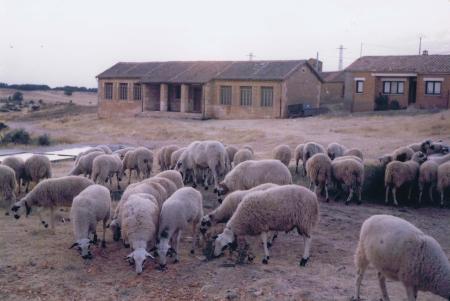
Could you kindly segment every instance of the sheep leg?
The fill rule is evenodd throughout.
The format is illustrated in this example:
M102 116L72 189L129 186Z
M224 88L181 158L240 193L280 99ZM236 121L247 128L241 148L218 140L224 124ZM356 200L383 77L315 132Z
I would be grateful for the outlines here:
M417 290L412 286L406 286L405 289L406 287L407 299L409 301L416 301L417 295Z
M442 188L440 193L441 197L441 199L440 206L443 207L444 205L444 194L445 190L446 189Z
M261 237L263 244L264 251L265 255L262 261L263 264L268 264L269 256L269 252L267 244L267 232L263 232L262 234L261 232Z
M132 169L129 170L128 184L129 186L131 182L132 170Z
M398 204L396 196L396 187L393 187L392 190L393 197L394 201L394 205L397 206L398 206Z
M103 221L103 230L102 239L101 246L102 248L106 248L106 239L105 241L106 229L107 220L106 217Z
M378 277L380 288L382 295L382 300L384 301L388 301L390 300L387 292L386 281L385 276L383 276L379 271L378 273Z
M387 184L385 192L385 204L388 204L389 191L389 187Z
M350 192L348 197L345 203L347 205L349 204L353 197L354 189L352 188L350 188Z
M412 182L409 186L408 195L408 199L410 202L412 193L413 186Z
M37 207L37 210L36 211L38 215L41 222L45 228L48 228L48 226L47 222L43 219L42 212L43 208L41 207Z
M196 243L198 238L198 231L196 231L197 229L197 225L198 224L194 223L192 225L192 247L190 251L191 254L194 254L195 252Z
M432 183L429 187L429 197L430 201L434 203L433 194L434 186Z
M116 173L117 187L119 191L121 189L120 184L119 175L120 174Z
M180 230L178 230L176 234L175 232L176 237L174 249L175 251L175 259L174 263L178 263L179 262L179 258L178 249L181 236L182 231Z
M54 206L50 207L50 224L51 232L52 230L53 234L55 234L55 230L54 215L54 207L52 207Z
M300 266L305 266L309 259L310 254L310 250L312 239L311 237L304 237L304 242L305 244L303 256L300 262Z
M420 204L422 203L423 189L423 185L419 185L419 194L418 203Z
M329 202L329 199L328 186L326 183L324 187L325 191L326 202Z
M363 186L359 187L358 192L358 205L362 203L362 187Z

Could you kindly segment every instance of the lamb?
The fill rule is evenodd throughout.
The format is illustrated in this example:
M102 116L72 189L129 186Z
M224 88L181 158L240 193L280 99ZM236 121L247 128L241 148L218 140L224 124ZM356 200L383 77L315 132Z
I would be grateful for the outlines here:
M80 157L78 161L76 162L74 167L69 173L69 175L78 175L82 174L86 177L87 175L90 179L92 172L92 168L94 159L99 156L105 154L104 152L98 151L94 151Z
M327 153L330 159L333 160L338 157L343 156L346 150L346 148L342 145L338 143L334 142L327 145Z
M328 191L328 186L331 182L332 170L332 162L329 155L319 153L312 156L307 162L306 166L306 170L310 180L310 189L313 184L315 188L314 191L318 197L319 197L324 189L325 193L326 201L329 202Z
M20 188L22 179L26 178L25 177L25 164L23 160L19 157L11 156L9 156L2 161L2 164L9 167L13 169L15 174L17 187L18 187L18 192L19 194L21 190Z
M322 145L319 144L314 142L309 142L305 144L303 151L303 159L302 157L303 164L304 174L306 177L307 173L306 168L306 164L309 158L318 153L326 153L325 150Z
M385 174L385 186L386 192L385 203L388 203L389 190L392 190L393 197L395 206L398 206L396 195L396 190L405 184L409 185L408 201L410 200L413 186L418 177L419 169L421 164L426 161L426 156L423 152L418 152L413 155L411 159L405 162L395 161L390 162L386 167Z
M231 164L233 163L234 157L236 153L239 150L236 147L232 146L228 145L230 146L226 146L225 149L228 155L230 165L229 168L231 171Z
M438 242L432 237L427 235L410 223L400 218L389 215L373 215L364 222L361 228L360 236L355 255L355 264L357 269L356 290L356 299L360 301L360 288L365 271L370 264L378 271L378 277L383 301L388 301L389 297L386 287L386 278L402 282L406 290L408 301L416 300L418 291L428 291L444 298L450 300L450 262Z
M203 213L203 202L201 193L190 187L185 187L178 190L168 199L164 203L161 209L160 220L158 235L158 254L161 269L164 269L166 265L166 256L171 245L175 252L175 262L179 262L179 254L178 249L181 232L185 230L190 226L192 229L192 245L191 254L193 254L198 236L198 229Z
M131 180L132 171L135 170L139 179L142 172L143 179L149 178L152 170L153 162L153 153L145 147L139 147L134 150L131 150L126 153L123 160L123 165L122 169L124 174L126 170L129 170L129 177L128 184L130 184Z
M44 208L49 208L51 213L50 220L50 225L53 232L54 232L54 208L60 206L71 206L73 198L76 196L87 187L94 184L92 180L79 176L64 176L64 177L48 179L42 181L35 186L33 190L20 200L15 203L11 209L14 213L14 218L19 219L25 212L27 217L31 212L32 206L36 206ZM48 224L43 220L40 211L38 211L42 224L47 228Z
M164 171L157 174L156 177L160 177L165 178L173 182L175 185L177 189L181 188L184 186L183 181L181 174L177 171L171 170L166 170L168 171Z
M150 243L151 247L155 242L155 237L157 232L159 219L160 209L157 202L153 196L148 194L135 194L130 196L129 200L123 206L121 212L122 226L122 230L121 230L124 240L129 242L133 251L124 258L130 262L128 263L135 265L135 270L138 275L142 273L143 267L147 258L149 257L153 259L153 256L148 253L147 248Z
M112 185L112 178L115 174L117 181L117 186L120 191L120 182L123 176L123 167L122 162L117 154L105 154L98 156L93 160L92 173L92 180L96 183L106 184L109 180L111 187Z
M414 152L411 148L407 147L401 147L394 150L394 152L392 154L392 158L394 161L398 161L403 162L407 161L411 159L414 153Z
M109 190L101 185L90 185L78 194L73 200L70 215L73 226L73 230L75 239L75 243L69 248L71 249L77 247L83 259L91 259L92 255L90 251L90 244L97 244L97 238L96 229L98 221L102 221L103 230L102 247L106 246L105 236L107 223L110 217L111 211L111 199ZM93 234L93 239L88 238L90 234Z
M312 232L318 223L319 217L319 205L315 194L306 188L298 185L287 185L268 189L263 191L257 191L247 194L238 206L236 211L226 225L225 230L215 239L214 255L219 256L226 247L242 236L251 235L249 236L261 235L264 245L265 256L262 263L268 263L269 257L269 253L267 245L267 232L272 231L284 231L288 232L296 228L298 233L304 237L305 241L305 247L303 256L300 262L300 266L305 266L309 258L310 249L312 238Z
M252 152L249 150L245 148L243 149L241 149L236 152L233 161L233 165L236 166L243 162L250 160L254 160L254 156Z
M278 160L272 160L263 160L257 161L251 160L243 162L234 168L231 172L226 175L224 179L219 185L218 194L223 195L236 190L247 190L265 183L272 183L282 185L292 184L292 177L290 172L286 166Z
M346 150L343 155L344 156L355 156L361 159L362 161L363 159L363 154L361 150L356 148L352 148L347 150Z
M441 199L441 203L440 204L442 208L444 205L444 197L445 191L449 186L450 188L450 162L447 162L442 164L438 166L437 181L437 190L439 191Z
M295 148L294 153L294 154L296 165L296 174L298 174L298 170L299 160L303 159L303 154L304 144L300 144Z
M37 185L41 179L47 179L52 177L52 173L50 160L46 156L42 155L33 155L27 159L24 164L25 173L24 182L26 185L26 194L29 190L29 186L30 182L35 182Z
M8 166L4 165L0 165L0 192L4 201L6 205L7 210L9 210L11 204L15 199L15 192L17 183L16 182L16 176L14 170ZM5 215L9 215L9 211L7 211L6 211Z
M115 154L119 154L120 159L123 160L127 152L135 150L135 147L124 147L126 148L122 148L117 150L112 153Z
M348 196L345 202L347 206L352 199L354 192L358 192L358 200L357 204L361 204L363 182L364 180L364 166L359 160L351 158L345 157L341 157L343 158L338 158L332 161L332 181L336 186L340 187L344 186L349 192ZM336 195L336 200L338 197Z
M291 156L292 156L290 147L287 145L279 145L273 149L273 158L277 160L279 160L285 165L288 167L291 160Z
M176 168L177 163L181 156L183 152L188 148L185 147L183 147L175 151L171 154L170 165L170 169L172 169L172 170Z

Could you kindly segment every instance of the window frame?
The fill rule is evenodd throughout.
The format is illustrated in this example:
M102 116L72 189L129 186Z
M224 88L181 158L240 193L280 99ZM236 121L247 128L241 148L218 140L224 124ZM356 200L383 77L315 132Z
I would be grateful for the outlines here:
M232 105L232 86L228 85L221 85L220 88L220 104L223 105Z
M250 86L240 86L240 106L249 107L253 106L252 105L252 96L253 98L252 87Z
M356 80L355 83L355 93L360 94L364 93L364 81L362 80ZM359 91L359 84L361 84L361 91Z
M113 98L113 94L114 86L112 82L105 82L104 87L104 98L108 100L112 100Z
M263 107L269 107L267 108L273 107L273 98L274 94L273 87L268 86L264 86L260 88L261 96L261 101L260 106ZM270 91L269 95L265 93L269 92ZM271 97L268 97L269 96Z
M382 81L382 86L383 84L382 90L382 94L391 95L403 95L405 90L404 87L404 81L394 80L389 80L385 81ZM402 86L401 93L399 87L401 86L401 88ZM388 85L389 89L385 89Z
M119 100L128 100L128 83L119 83ZM125 89L122 88L126 87L125 88ZM125 92L124 94L122 93Z
M143 88L142 90L142 85L138 83L134 83L133 86L133 100L139 101L142 100L142 94Z
M425 81L425 93L423 94L430 96L438 96L442 94L442 82L440 81ZM428 89L428 84L431 83L432 85L432 92L430 93ZM439 84L439 93L436 93L436 85Z

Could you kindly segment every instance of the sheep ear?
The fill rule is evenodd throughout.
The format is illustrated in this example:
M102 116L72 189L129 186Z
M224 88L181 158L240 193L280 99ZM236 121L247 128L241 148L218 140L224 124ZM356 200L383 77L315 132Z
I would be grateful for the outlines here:
M77 242L76 242L72 244L71 247L68 248L71 249L79 245L78 244Z
M154 259L154 255L153 257L151 254L147 252L146 255L146 257L148 257L152 259Z

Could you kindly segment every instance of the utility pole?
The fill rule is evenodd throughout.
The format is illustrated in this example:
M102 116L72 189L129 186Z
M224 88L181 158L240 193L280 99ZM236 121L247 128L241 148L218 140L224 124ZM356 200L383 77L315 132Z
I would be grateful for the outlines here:
M419 39L419 55L421 55L422 40L422 36L420 36Z
M340 47L336 49L339 49L339 61L338 70L342 70L343 68L343 52L345 48L344 49L343 45L340 45Z
M361 41L360 48L360 57L362 57L363 49L363 44Z
M319 71L319 53L317 50L316 57L315 68L318 73Z
M254 55L251 51L247 56L248 56L250 62L251 61L252 61L254 57Z

